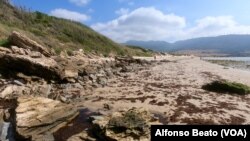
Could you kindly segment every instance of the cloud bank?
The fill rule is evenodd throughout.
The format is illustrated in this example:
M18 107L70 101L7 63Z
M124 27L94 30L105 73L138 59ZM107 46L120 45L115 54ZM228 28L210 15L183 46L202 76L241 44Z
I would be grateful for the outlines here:
M210 16L206 17L196 20L192 27L187 27L187 22L184 17L173 14L166 14L157 9L153 7L142 7L129 12L128 10L124 9L117 10L116 13L121 15L119 17L110 21L103 23L97 23L92 25L91 27L96 30L118 42L125 42L129 40L158 40L173 41L185 39L198 37L213 36L231 34L250 34L250 26L246 25L242 25L236 22L232 16L220 16L214 17Z

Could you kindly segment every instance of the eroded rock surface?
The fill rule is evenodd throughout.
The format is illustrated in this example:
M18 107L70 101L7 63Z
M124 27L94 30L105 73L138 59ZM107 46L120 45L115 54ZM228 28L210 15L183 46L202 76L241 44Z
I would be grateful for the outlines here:
M18 32L14 31L13 31L9 38L9 39L11 43L12 44L17 46L21 48L33 50L31 51L37 51L48 57L52 55L52 53L45 47L37 43L36 41L32 40L24 35Z
M93 121L96 131L93 132L97 134L98 138L99 137L102 139L108 140L125 141L132 141L136 140L143 141L148 141L150 138L150 125L153 124L159 124L159 122L146 110L141 108L137 109L138 108L133 108L127 111L117 112L116 112L109 116L102 118L97 118L97 119ZM103 134L98 134L98 133L102 133Z
M76 109L71 105L64 104L58 101L55 101L50 99L38 97L21 97L19 98L18 99L18 106L16 109L16 127L17 133L24 137L24 138L28 138L42 134L49 133L51 134L56 131L60 128L62 127L75 117L79 114L78 113Z

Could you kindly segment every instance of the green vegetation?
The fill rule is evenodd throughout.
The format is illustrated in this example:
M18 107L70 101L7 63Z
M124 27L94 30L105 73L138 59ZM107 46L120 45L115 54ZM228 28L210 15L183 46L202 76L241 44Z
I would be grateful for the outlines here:
M129 54L132 54L134 56L139 56L152 57L154 53L154 51L150 50L135 46L126 46L128 47L124 50Z
M7 0L2 0L4 1L0 1L0 39L6 39L10 35L13 30L16 30L23 33L47 47L54 49L57 54L64 50L68 51L72 51L82 49L86 52L94 52L98 54L103 54L104 56L115 55L125 55L129 56L138 55L140 56L145 55L150 55L149 51L146 53L139 49L133 49L116 43L104 36L96 32L90 28L80 23L50 16L40 12L31 12L25 8L22 7L18 8L14 7L7 2Z
M113 131L117 133L126 132L133 134L135 136L147 131L144 131L148 129L148 126L144 118L138 113L132 110L131 111L127 111L123 116L119 117L114 117L109 120L108 127Z
M215 92L224 93L236 94L243 95L250 94L250 87L246 85L239 83L224 81L215 81L209 84L204 85L202 88L206 90Z
M5 39L6 40L0 40L0 46L5 47L9 47L10 43L9 44L9 40Z

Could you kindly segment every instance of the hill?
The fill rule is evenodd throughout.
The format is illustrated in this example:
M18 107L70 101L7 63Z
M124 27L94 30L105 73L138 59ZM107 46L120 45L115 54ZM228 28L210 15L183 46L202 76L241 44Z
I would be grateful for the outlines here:
M206 55L210 54L211 55L217 55L238 56L249 56L250 54L250 35L222 35L224 36L210 37L205 37L186 40L180 41L178 41L174 43L170 43L159 41L155 41L143 42L139 41L127 42L126 44L132 45L135 44L135 45L147 48L158 51L170 51L176 53L190 53L195 54Z
M163 52L171 50L172 46L171 48L172 44L164 41L138 41L132 40L130 41L129 41L125 43L126 45L137 46L152 50L157 51Z
M31 12L24 8L18 8L9 4L8 0L0 0L0 45L8 43L7 38L13 30L23 33L30 37L34 40L45 46L55 50L55 52L59 54L63 50L70 52L74 50L82 49L86 52L92 52L106 56L111 55L122 55L120 56L129 55L145 55L145 53L140 50L136 50L114 42L108 38L96 32L87 26L77 22L72 21L54 17L40 12ZM151 53L147 51L146 55L150 55Z

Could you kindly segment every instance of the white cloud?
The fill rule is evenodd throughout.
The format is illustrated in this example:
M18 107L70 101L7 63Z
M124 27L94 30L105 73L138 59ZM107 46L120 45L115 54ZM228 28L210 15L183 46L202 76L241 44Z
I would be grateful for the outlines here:
M205 17L196 21L196 25L195 26L191 28L186 30L186 38L202 37L209 36L225 35L230 34L249 34L250 32L250 26L245 25L241 25L235 21L233 17L231 16L220 16L214 17L208 16L210 17Z
M209 16L196 20L193 26L187 27L185 18L174 14L166 14L152 7L144 7L133 10L135 11L128 12L125 10L116 11L122 15L115 19L104 23L98 23L91 26L94 29L111 38L116 41L121 42L125 42L129 40L158 40L171 41L169 42L180 40L199 37L216 36L220 35L235 34L250 34L250 25L242 25L237 22L232 16L219 16L215 17Z
M69 0L70 2L78 6L83 6L89 3L91 0Z
M122 8L118 10L115 12L115 13L119 15L124 15L129 13L129 9L127 8Z
M91 26L94 29L115 40L120 42L124 42L128 40L167 40L165 39L171 40L177 35L182 34L182 29L186 26L186 22L184 17L177 16L174 14L165 14L158 10L152 7L150 7L146 8L142 7L121 16L116 19L113 20L106 23L98 23Z
M74 11L70 11L65 9L58 8L60 9L55 9L50 12L50 15L61 18L68 19L74 21L83 22L88 20L91 18L88 15L80 13Z

